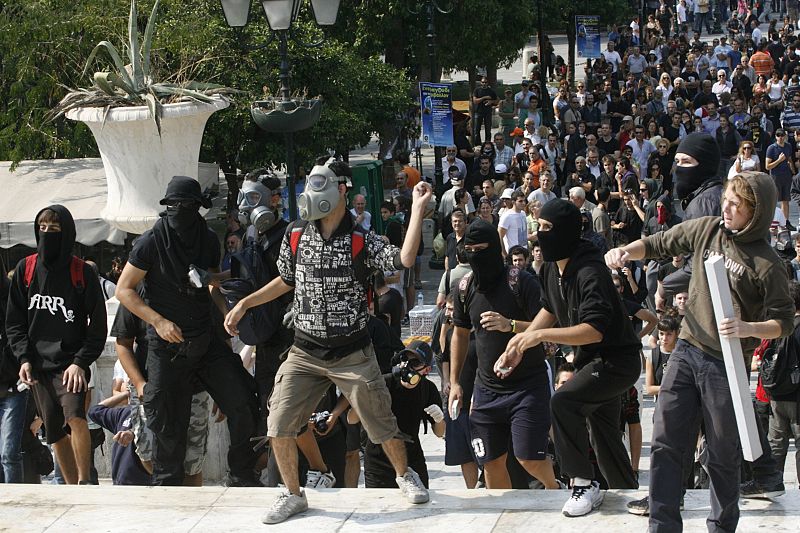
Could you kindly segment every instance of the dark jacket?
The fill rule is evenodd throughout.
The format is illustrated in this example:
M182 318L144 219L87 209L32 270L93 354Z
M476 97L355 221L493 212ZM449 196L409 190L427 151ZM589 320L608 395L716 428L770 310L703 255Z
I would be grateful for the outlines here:
M607 361L619 361L631 358L638 360L641 344L634 332L626 311L612 281L610 273L598 249L588 241L582 240L572 255L562 277L555 262L545 262L540 272L543 307L556 316L561 327L569 327L581 324L589 324L603 335L601 342L576 347L574 363L579 369L597 357Z
M685 206L684 210L683 221L686 221L705 216L721 216L721 199L723 191L721 181L716 177L706 181L696 190L685 199Z
M105 304L97 275L89 265L83 264L84 289L74 287L70 271L72 252L76 237L75 224L69 211L61 205L48 206L58 214L62 232L60 256L55 263L48 268L41 259L37 261L35 273L28 288L25 283L25 258L19 262L14 271L6 315L6 325L9 343L19 363L31 362L34 371L62 371L72 364L76 364L85 370L99 357L104 347L107 335L106 312ZM38 225L34 224L35 235L38 244L39 238Z

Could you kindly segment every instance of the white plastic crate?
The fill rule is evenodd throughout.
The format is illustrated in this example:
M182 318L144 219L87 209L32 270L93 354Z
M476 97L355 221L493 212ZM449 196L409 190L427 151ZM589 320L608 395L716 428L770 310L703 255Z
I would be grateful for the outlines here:
M414 336L431 336L434 322L438 309L436 305L424 305L422 306L417 306L409 312L410 335Z

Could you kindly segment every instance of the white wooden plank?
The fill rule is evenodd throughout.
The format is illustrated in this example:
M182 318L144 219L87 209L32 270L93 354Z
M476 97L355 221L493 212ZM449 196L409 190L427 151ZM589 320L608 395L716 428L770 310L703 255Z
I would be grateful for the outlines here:
M762 455L762 449L760 443L749 387L748 374L745 367L740 338L728 338L720 336L720 342L722 350L744 458L748 461L753 461ZM706 274L709 284L716 324L725 318L735 318L735 314L723 256L715 256L705 261Z

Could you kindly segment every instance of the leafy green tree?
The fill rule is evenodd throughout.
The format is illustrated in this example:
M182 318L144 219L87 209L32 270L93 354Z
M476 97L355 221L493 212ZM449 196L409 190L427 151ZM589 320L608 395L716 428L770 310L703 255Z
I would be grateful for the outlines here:
M25 159L97 156L97 148L88 127L62 118L49 123L44 117L70 88L91 85L90 75L82 76L85 62L95 44L106 38L122 49L131 0L94 0L88 3L71 0L12 0L0 4L0 159L18 161ZM163 0L153 46L154 66L163 81L193 80L216 83L245 91L227 111L213 114L207 126L200 159L219 163L229 180L232 201L236 198L236 170L285 161L283 137L260 131L249 116L250 103L267 93L277 94L279 88L277 42L269 42L270 33L259 3L253 3L250 25L242 31L228 29L218 0ZM342 153L366 143L381 124L393 122L410 104L410 85L402 71L384 63L377 55L360 54L347 44L331 38L316 49L307 49L290 43L293 88L312 96L321 95L326 103L319 124L296 136L296 162L309 161L329 149ZM304 11L297 27L298 37L314 42L322 35ZM144 30L153 0L138 1L140 31ZM102 59L89 71L102 70Z

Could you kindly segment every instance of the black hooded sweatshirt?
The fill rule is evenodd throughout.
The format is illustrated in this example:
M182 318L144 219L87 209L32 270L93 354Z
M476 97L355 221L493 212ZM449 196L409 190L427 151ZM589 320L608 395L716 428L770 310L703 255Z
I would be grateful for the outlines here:
M603 335L601 342L576 347L574 363L578 370L594 359L599 358L624 364L626 359L638 362L641 344L634 332L626 310L614 286L608 269L599 250L588 241L583 239L572 254L562 277L556 262L545 262L540 272L542 287L542 306L556 316L561 327L570 327L584 323L589 324Z
M107 335L106 312L105 303L97 275L89 265L83 264L84 289L73 287L70 268L76 235L75 223L69 211L62 205L52 205L47 208L57 213L61 227L61 244L57 259L48 267L40 256L37 260L35 273L29 287L25 287L25 270L26 260L22 259L15 268L10 289L6 319L8 342L19 363L31 362L34 371L61 372L73 363L85 370L99 357L105 345ZM40 242L40 233L36 221L43 210L36 214L34 225L36 241Z

